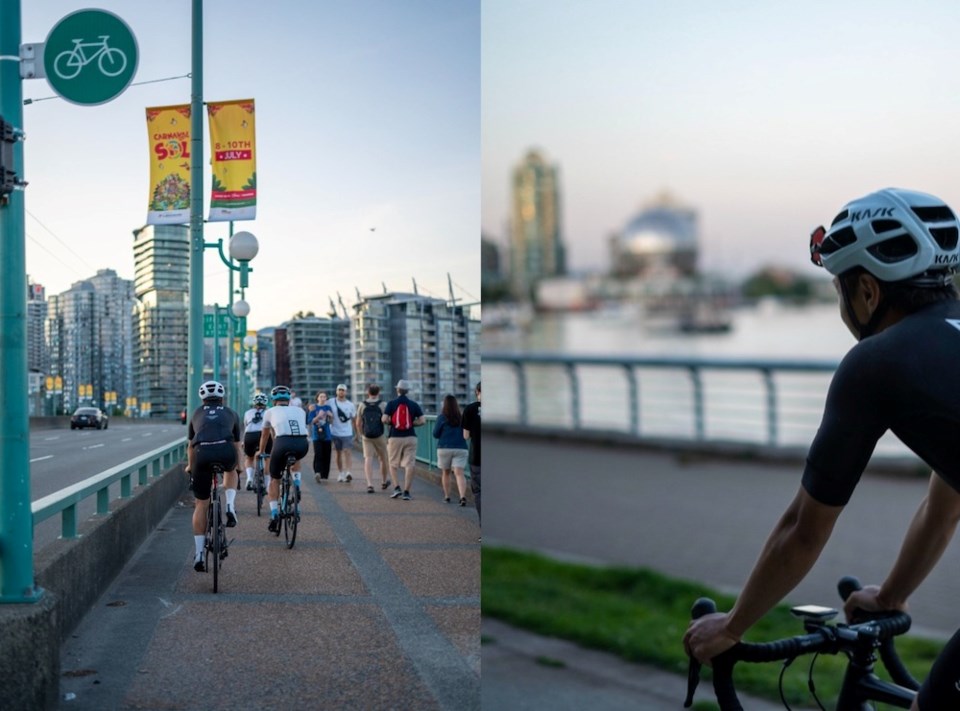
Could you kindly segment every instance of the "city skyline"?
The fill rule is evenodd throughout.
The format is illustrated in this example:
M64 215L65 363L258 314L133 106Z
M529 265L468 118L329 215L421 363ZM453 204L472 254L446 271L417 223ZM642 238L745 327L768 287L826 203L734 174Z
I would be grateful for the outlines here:
M558 167L563 190L563 234L570 272L610 269L606 248L609 235L622 229L644 204L665 190L700 214L702 269L738 279L770 263L815 277L807 255L808 234L816 224L828 224L847 201L889 185L931 192L960 209L960 184L952 157L960 151L960 140L952 121L960 102L952 69L960 60L960 50L951 39L960 27L960 6L940 0L923 0L909 12L891 1L830 3L823 0L787 7L751 0L716 6L685 0L674 3L560 2L483 2L482 45L483 138L482 231L502 246L508 244L511 168L531 149L541 150Z
M252 308L247 323L253 329L279 325L300 310L325 314L340 294L349 307L357 292L412 291L414 278L420 293L445 299L449 274L459 299L480 301L479 244L479 1L451 4L433 0L399 5L381 0L347 4L288 1L271 7L249 1L232 2L228 13L208 3L204 15L204 100L255 99L257 107L258 219L236 222L233 229L253 232L261 243L245 294ZM191 2L180 0L158 7L111 0L98 5L126 20L138 39L140 62L134 84L115 100L100 106L80 107L55 98L44 80L24 81L24 133L27 273L53 295L103 269L114 269L122 278L133 278L133 232L146 224L150 161L144 108L190 102ZM41 42L60 18L80 8L63 0L23 4L22 42ZM228 302L228 272L213 248L204 251L204 303ZM204 241L228 240L228 223L207 223ZM212 176L204 171L205 211Z

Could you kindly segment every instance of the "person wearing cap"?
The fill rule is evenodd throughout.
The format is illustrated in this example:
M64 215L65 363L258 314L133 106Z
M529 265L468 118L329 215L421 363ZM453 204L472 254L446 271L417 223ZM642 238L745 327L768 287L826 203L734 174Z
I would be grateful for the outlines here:
M356 406L347 398L347 385L338 383L336 390L336 397L331 403L334 415L331 426L331 433L336 456L336 463L338 471L338 482L345 482L349 483L352 479L351 467L352 463L352 452L354 437L354 431L353 422L356 415Z
M417 445L417 438L414 427L424 425L425 419L421 406L407 396L412 387L407 379L400 379L396 386L398 397L388 403L384 411L382 422L390 425L388 437L388 454L395 488L390 498L396 498L402 496L403 500L410 500L410 488L413 476ZM400 488L399 468L404 468L404 487Z
M938 196L890 187L846 203L827 228L817 227L809 238L810 259L831 274L838 296L840 317L857 342L843 358L831 380L821 423L809 450L797 492L771 532L731 611L704 615L690 623L682 642L687 653L705 664L734 645L762 617L801 582L820 557L881 436L890 430L931 468L926 496L919 502L898 553L887 552L892 564L885 580L849 594L843 607L849 622L861 619L861 613L906 609L910 597L930 573L953 538L960 518L960 459L956 456L960 435L960 382L955 375L960 347L960 302L954 280L960 260L960 222L952 209ZM956 631L935 661L911 708L921 710L960 709L960 630Z

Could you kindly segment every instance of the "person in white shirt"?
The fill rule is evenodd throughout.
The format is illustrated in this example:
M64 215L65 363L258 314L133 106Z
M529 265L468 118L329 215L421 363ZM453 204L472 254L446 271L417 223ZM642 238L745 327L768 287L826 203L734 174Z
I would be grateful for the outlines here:
M246 491L253 491L254 457L258 451L263 423L263 417L269 401L267 395L262 393L257 393L253 399L253 407L245 412L244 420L243 450L245 455ZM268 443L267 454L271 451Z
M331 432L336 453L336 462L338 470L338 482L350 482L352 478L351 470L354 435L354 428L353 423L357 413L355 405L347 398L347 387L343 384L339 384L336 389L336 398L330 402L334 415L331 427Z
M302 407L294 407L290 405L291 392L287 386L275 386L270 393L274 406L268 409L264 415L258 454L266 453L269 439L273 439L270 463L270 482L268 488L268 500L270 505L271 519L267 529L275 534L279 529L279 485L288 452L294 454L297 460L291 469L293 476L297 499L300 500L300 460L307 454L309 447L307 436L306 414Z

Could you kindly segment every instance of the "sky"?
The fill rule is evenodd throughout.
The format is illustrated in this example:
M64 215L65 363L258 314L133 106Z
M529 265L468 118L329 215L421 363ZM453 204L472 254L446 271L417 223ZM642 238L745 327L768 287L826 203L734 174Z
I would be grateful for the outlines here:
M325 315L339 295L348 309L362 295L418 289L420 294L449 298L448 275L460 304L480 301L480 0L352 0L346 3L323 0L207 0L204 10L203 98L208 101L255 99L258 201L256 220L234 222L234 229L252 232L261 245L248 280L249 329L277 326L301 310ZM97 106L79 106L57 98L44 79L23 81L24 111L25 215L27 274L54 295L108 267L126 279L133 279L132 230L145 225L149 189L149 150L145 108L190 103L192 81L184 76L191 72L191 1L155 3L101 0L92 5L61 0L22 1L22 42L42 42L62 16L92 6L115 13L129 25L138 41L140 60L134 84L113 101ZM229 272L213 248L204 251L204 302L226 304L229 299ZM207 223L205 242L228 238L228 222ZM209 199L210 171L204 171L205 216ZM209 133L204 115L205 151L209 152Z
M482 232L504 245L509 215L509 182L512 169L531 147L539 149L560 171L563 234L572 271L609 270L608 235L621 229L644 205L664 190L698 211L702 270L739 279L766 265L776 265L811 275L807 241L814 226L829 223L846 202L880 188L899 187L933 193L960 210L960 42L960 4L950 0L919 0L910 4L885 0L784 3L744 0L716 3L693 0L484 0L482 22Z

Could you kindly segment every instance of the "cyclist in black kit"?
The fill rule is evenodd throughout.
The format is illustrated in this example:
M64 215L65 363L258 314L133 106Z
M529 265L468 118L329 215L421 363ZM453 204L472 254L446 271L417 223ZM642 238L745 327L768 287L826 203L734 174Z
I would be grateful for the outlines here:
M821 425L809 451L800 489L769 537L732 611L708 615L691 623L684 638L685 649L703 663L737 643L745 632L802 580L818 558L841 511L850 498L879 438L889 429L933 469L927 495L920 504L886 581L852 594L844 607L849 618L856 608L872 611L906 609L906 601L938 561L960 521L960 379L956 374L960 344L960 300L952 278L958 266L960 226L952 209L933 195L887 188L848 203L825 231L821 226L810 237L811 260L834 275L842 319L859 342L843 359L832 380ZM927 711L960 708L960 630L937 658L912 708Z
M223 466L227 501L227 527L236 526L236 513L234 504L242 454L240 421L236 413L231 409L223 405L224 387L220 382L207 381L200 386L199 394L203 403L193 414L188 427L188 472L192 472L195 507L193 518L193 529L195 541L195 571L204 572L203 550L214 463Z

